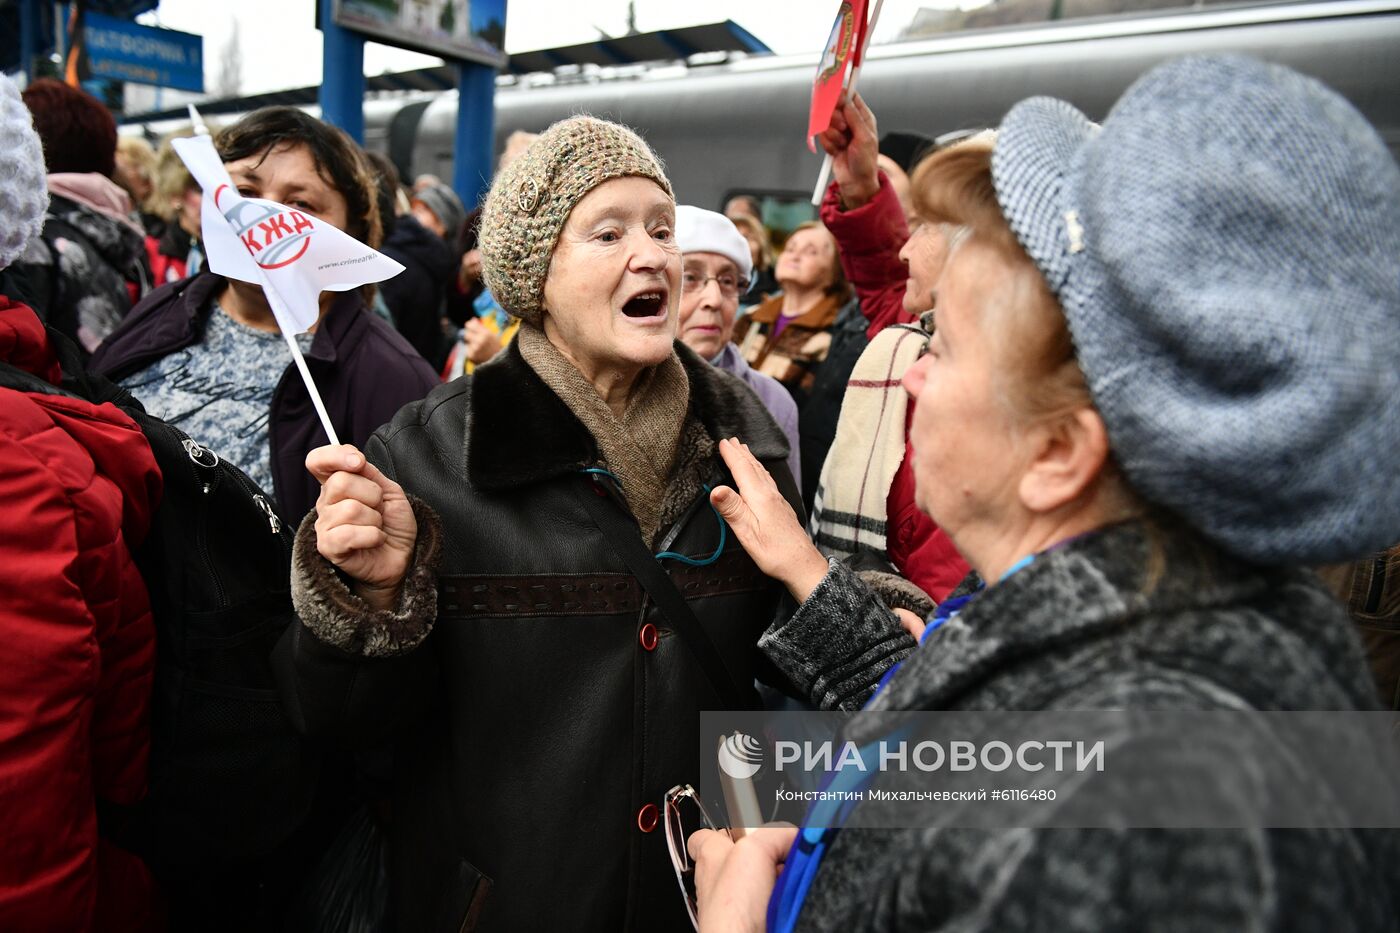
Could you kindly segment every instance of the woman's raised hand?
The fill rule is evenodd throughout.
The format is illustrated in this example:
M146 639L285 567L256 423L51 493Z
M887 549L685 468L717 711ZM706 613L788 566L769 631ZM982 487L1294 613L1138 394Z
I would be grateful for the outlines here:
M417 526L412 507L402 487L371 465L358 449L350 445L328 445L313 450L307 456L306 467L321 485L315 525L318 552L353 579L356 593L377 609L394 608L415 549Z
M711 492L711 501L759 568L767 575L783 583L799 603L804 602L825 576L828 568L827 561L816 548L766 468L735 438L720 441L719 451L734 478L738 491L721 485Z
M877 162L879 141L876 118L858 93L850 94L843 92L826 131L815 138L832 160L833 174L837 182L844 209L854 209L868 203L879 190L878 166Z

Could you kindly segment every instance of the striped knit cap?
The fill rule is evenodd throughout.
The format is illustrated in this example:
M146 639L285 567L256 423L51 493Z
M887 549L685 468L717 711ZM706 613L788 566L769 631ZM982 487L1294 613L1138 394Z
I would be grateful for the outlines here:
M614 178L633 176L651 178L670 196L673 192L660 163L644 140L625 126L580 115L554 124L496 176L484 208L479 237L485 283L502 308L535 328L542 326L544 285L555 245L572 208L595 187Z

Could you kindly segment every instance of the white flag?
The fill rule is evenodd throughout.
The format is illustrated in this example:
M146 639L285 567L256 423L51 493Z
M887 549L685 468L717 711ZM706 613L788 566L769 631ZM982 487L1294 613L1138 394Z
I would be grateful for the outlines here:
M322 290L343 291L394 277L405 267L321 219L272 201L239 195L208 135L173 140L173 146L203 191L202 224L203 246L209 268L219 275L262 286L280 328L288 335L304 334L319 318L319 295Z

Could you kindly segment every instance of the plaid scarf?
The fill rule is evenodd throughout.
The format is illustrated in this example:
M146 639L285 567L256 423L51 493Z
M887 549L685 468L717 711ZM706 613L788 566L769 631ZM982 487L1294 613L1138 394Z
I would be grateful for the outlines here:
M847 384L834 440L821 472L809 529L822 554L842 558L867 549L887 558L887 499L894 476L905 454L908 398L901 385L902 376L926 348L929 335L915 325L896 325L882 330L862 353Z

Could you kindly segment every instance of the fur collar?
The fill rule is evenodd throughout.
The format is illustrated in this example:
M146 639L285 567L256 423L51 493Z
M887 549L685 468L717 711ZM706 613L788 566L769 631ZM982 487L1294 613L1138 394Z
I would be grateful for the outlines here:
M487 491L501 491L529 485L593 465L598 459L597 442L568 407L528 365L513 342L505 351L473 374L467 414L466 473L473 486ZM733 436L748 444L754 455L764 461L786 459L790 450L785 436L754 393L738 379L713 367L678 340L674 345L690 384L690 415L698 421L714 441Z
M805 327L814 330L827 330L832 327L842 307L834 295L826 295L819 302L806 312L790 319L788 326ZM766 299L751 311L748 316L755 325L771 325L776 323L782 312L784 297L781 292Z

